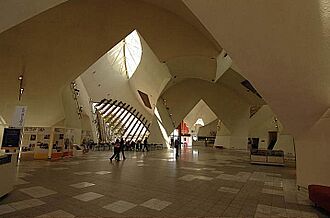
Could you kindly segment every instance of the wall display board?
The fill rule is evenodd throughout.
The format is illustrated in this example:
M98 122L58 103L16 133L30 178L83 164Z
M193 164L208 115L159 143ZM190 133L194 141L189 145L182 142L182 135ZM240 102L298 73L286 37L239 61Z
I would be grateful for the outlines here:
M54 136L51 159L59 159L63 157L69 157L73 156L73 145L76 140L76 129L72 129L59 127L54 129Z
M21 137L21 129L17 128L5 128L4 131L3 136L2 147L3 149L10 148L18 148L20 143Z
M65 132L64 138L64 142L63 157L69 157L73 156L73 146L76 139L74 138L76 137L75 133L75 129L66 129Z
M25 127L24 130L22 144L22 148L21 159L47 159L48 157L48 151L50 143L50 140L51 128L47 127Z
M51 155L51 159L59 159L63 157L64 145L64 137L66 129L64 128L55 128L53 137L54 137Z

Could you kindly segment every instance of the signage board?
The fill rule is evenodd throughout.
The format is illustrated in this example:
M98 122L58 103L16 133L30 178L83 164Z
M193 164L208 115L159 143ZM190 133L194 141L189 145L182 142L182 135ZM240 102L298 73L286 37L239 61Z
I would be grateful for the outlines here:
M2 147L19 147L21 136L21 129L15 128L5 128L4 131L3 136Z
M27 110L27 106L16 106L12 121L11 126L11 127L18 128L23 128L24 126L25 118Z

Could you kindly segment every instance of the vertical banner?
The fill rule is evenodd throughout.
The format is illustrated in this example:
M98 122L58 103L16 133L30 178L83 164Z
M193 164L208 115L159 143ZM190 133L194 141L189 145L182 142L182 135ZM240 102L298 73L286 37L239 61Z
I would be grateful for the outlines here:
M24 126L25 118L27 110L27 106L16 106L15 111L13 115L12 124L11 122L11 127L19 128L23 128Z

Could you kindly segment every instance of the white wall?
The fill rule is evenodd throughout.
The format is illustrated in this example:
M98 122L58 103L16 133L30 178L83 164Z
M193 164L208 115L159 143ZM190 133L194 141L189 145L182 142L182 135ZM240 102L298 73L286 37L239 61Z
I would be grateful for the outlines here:
M165 147L167 144L165 137L168 137L168 135L163 133L162 132L159 125L157 121L157 117L155 116L153 116L152 123L150 127L150 134L148 139L148 143L163 144Z
M227 127L224 124L220 119L217 125L217 133L215 143L215 145L222 146L226 148L230 148L230 142L231 134Z
M274 147L275 150L283 150L285 155L289 157L292 157L296 155L295 147L294 142L294 138L290 135L281 133L278 135L278 139Z
M71 91L70 86L65 86L62 92L62 102L64 110L65 115L65 119L64 123L65 127L70 128L74 128L81 129L81 121L78 116L76 104L73 98L73 95Z
M330 30L329 9L330 3L326 1L294 0L290 1L235 1L229 0L217 1L207 0L203 1L191 0L184 0L186 4L200 20L219 43L223 46L240 69L242 74L251 82L268 103L290 133L295 137L297 154L297 183L306 186L313 183L319 183L330 185L330 171L324 166L329 166L329 139L326 133L330 132L328 121L320 118L330 106L330 72L329 58Z
M330 136L329 132L330 128L330 110L328 109L316 124L312 128L310 131L308 131L304 137L298 138L295 140L296 144L297 168L297 179L298 185L305 187L310 184L330 185L330 171L329 173L330 160L329 156L330 152Z
M215 81L216 81L230 68L232 64L232 60L225 50L223 49L217 58L217 65L216 76ZM226 58L225 56L226 54Z
M167 135L170 135L173 131L176 128L173 125L172 120L169 114L169 112L166 108L165 104L164 104L162 99L160 98L159 98L156 105L160 116L161 118L162 123L167 133Z
M94 142L96 142L98 141L97 136L97 131L96 126L93 122L93 116L92 107L90 103L90 98L85 86L80 76L75 81L78 90L79 89L80 90L78 99L80 104L83 108L83 113L85 121L84 121L88 126L82 128L88 130L87 128L89 127L92 132L92 134Z
M80 77L85 87L89 97L94 101L99 101L104 98L122 101L132 106L150 121L153 116L153 110L146 107L142 101L137 90L144 92L148 95L152 108L156 105L159 96L162 90L170 79L170 75L166 66L159 61L142 37L141 36L142 53L142 57L141 61L132 77L129 80L123 72L119 72L109 61L108 53L103 56L83 73Z
M157 101L162 91L171 78L171 74L170 74L166 64L160 62L146 42L140 34L139 34L142 47L142 57L140 63L137 68L135 73L133 75L129 80L129 84L133 94L135 95L136 99L140 102L141 106L151 114L153 114ZM152 109L146 108L141 98L138 93L138 89L139 90L147 94L151 105Z
M141 113L149 120L151 120L151 114L147 111L144 108L137 99L135 95L130 88L129 83L127 77L119 72L114 70L109 61L106 54L103 56L83 73L80 77L86 89L89 96L94 102L98 102L105 98L112 99L124 102L131 105Z

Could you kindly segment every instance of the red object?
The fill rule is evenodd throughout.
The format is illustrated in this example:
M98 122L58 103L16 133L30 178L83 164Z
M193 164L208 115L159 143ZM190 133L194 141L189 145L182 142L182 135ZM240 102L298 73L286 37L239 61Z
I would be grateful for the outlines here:
M181 125L181 134L184 135L185 135L189 133L189 129L186 123L182 121L180 125Z
M51 154L51 159L53 160L57 160L61 158L62 158L63 154L62 152L56 152Z
M308 186L309 194L309 199L318 206L324 209L328 212L330 212L330 187L318 185L310 185Z

